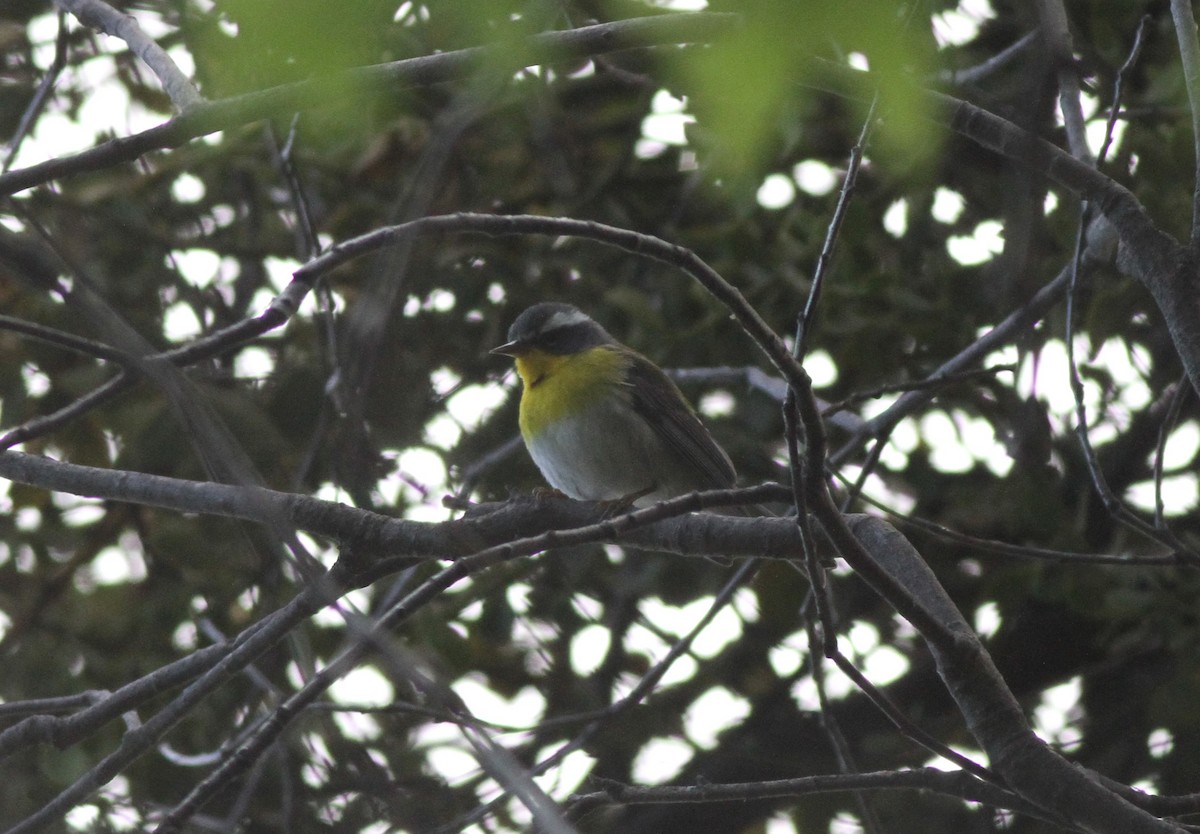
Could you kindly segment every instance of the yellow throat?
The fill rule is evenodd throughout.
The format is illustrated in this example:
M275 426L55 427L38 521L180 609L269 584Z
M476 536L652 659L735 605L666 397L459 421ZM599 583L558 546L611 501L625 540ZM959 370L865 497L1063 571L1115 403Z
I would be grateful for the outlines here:
M575 354L557 355L533 349L516 357L515 362L517 371L522 380L523 390L519 412L519 423L522 434L526 439L537 434L547 426L592 404L605 396L620 396L619 385L623 382L627 361L620 351L608 346L599 346Z

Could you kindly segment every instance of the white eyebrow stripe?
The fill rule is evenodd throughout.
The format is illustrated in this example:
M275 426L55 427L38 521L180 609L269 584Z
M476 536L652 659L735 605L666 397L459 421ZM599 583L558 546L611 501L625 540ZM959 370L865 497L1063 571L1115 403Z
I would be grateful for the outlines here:
M555 329L585 322L590 320L588 316L577 310L556 312L548 319L540 329L543 332L548 332Z

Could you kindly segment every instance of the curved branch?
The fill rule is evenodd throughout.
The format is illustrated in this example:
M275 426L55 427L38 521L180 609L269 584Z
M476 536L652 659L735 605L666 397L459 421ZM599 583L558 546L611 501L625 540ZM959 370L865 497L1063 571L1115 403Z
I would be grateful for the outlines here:
M159 80L165 92L177 110L184 112L202 103L203 98L187 76L182 73L170 56L140 27L133 16L119 12L101 0L54 0L59 7L70 12L85 25L126 42L131 50L146 64Z
M847 519L836 513L831 501L822 506L815 509L823 525L841 548L844 529L867 554L923 605L957 639L947 644L934 642L923 632L944 681L975 737L989 756L990 764L1021 797L1045 809L1050 809L1089 832L1180 832L1184 829L1139 809L1085 775L1035 735L1024 714L981 642L956 608L916 549L892 525L871 516L857 516Z
M384 247L395 245L414 236L434 231L453 232L474 232L489 235L533 234L587 238L674 266L684 271L727 307L737 321L791 385L803 388L811 388L807 374L783 341L767 324L741 293L691 250L653 236L592 221L534 215L497 215L463 212L452 214L431 216L376 230L336 245L302 266L294 273L296 281L309 285L319 276L351 260Z

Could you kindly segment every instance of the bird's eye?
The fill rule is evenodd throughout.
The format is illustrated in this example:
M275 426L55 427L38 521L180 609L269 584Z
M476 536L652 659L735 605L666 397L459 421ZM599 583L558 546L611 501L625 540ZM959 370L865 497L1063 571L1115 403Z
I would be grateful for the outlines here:
M566 334L560 329L556 329L543 334L539 337L539 341L544 348L552 351L563 346L565 343L564 339Z

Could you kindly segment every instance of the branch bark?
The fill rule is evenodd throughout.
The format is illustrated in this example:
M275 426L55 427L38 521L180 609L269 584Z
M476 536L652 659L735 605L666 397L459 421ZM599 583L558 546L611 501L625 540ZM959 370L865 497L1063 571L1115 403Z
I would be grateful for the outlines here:
M1193 247L1183 245L1156 225L1131 191L1104 174L1051 143L984 109L940 92L923 91L932 100L932 118L984 148L1042 175L1092 203L1109 220L1119 237L1117 264L1123 273L1146 286L1159 307L1193 388L1200 393L1200 262ZM869 101L875 89L869 74L823 61L815 61L809 84L834 94Z
M1085 831L1124 834L1184 831L1181 827L1155 817L1125 801L1065 760L1036 736L983 645L941 587L932 571L907 539L886 522L870 516L851 516L846 519L847 527L873 560L890 574L957 638L952 645L927 641L941 675L972 732L990 758L991 765L1021 797ZM830 519L827 512L820 517L827 526L843 523L841 517Z
M366 545L406 557L451 558L456 555L507 559L553 546L585 540L618 540L627 545L714 555L752 550L757 556L799 560L802 544L794 520L766 518L750 519L706 515L670 516L697 505L694 495L613 519L603 519L603 508L562 500L512 503L476 518L433 524L390 519L357 509L263 489L194 482L72 465L15 452L0 453L0 475L24 483L115 500L131 500L189 512L213 512L245 518L262 507L267 514L282 513L301 529L338 538L358 552ZM1170 832L1182 830L1132 806L1067 763L1035 736L985 649L912 545L889 524L869 516L842 517L830 501L814 508L827 532L856 569L869 578L882 570L891 581L880 588L887 600L921 629L951 693L993 765L1015 791L1044 810L1061 814L1094 832ZM514 540L524 530L546 531L522 544Z
M132 15L122 13L100 0L55 0L59 7L70 12L84 24L101 32L124 40L130 48L146 64L159 80L164 90L178 111L185 112L202 103L203 98L193 84L169 56L139 25Z

